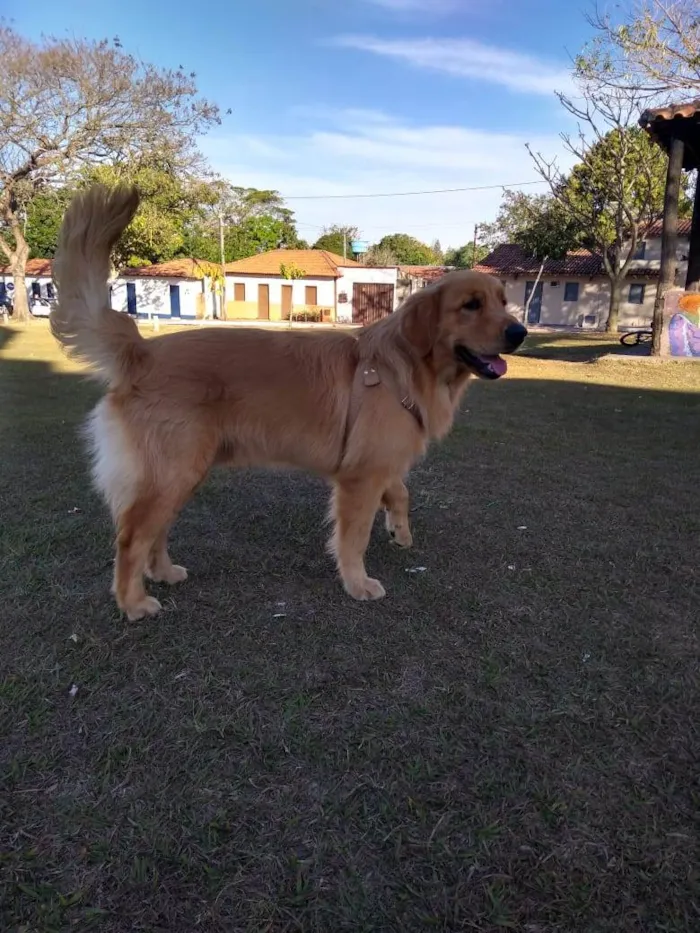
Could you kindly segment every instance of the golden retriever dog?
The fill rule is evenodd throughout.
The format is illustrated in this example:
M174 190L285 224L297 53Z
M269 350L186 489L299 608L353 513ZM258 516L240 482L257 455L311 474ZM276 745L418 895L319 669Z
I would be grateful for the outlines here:
M516 351L528 331L507 312L503 287L496 278L470 271L453 271L409 298L393 314L355 333L298 333L222 327L198 328L145 340L129 315L109 308L110 251L136 211L139 196L135 188L95 186L74 198L64 217L54 268L60 301L51 314L51 331L71 356L90 365L108 390L91 415L86 429L93 454L93 480L109 506L117 532L113 590L118 606L132 621L155 614L162 606L145 589L144 576L173 585L187 578L186 570L172 562L167 547L168 532L177 514L214 465L293 467L325 477L332 487L331 516L334 526L329 546L347 594L361 601L385 596L383 585L366 574L364 556L377 510L385 509L387 530L399 545L412 545L405 475L434 439L443 438L451 428L458 402L470 378L498 379L508 366L499 354Z

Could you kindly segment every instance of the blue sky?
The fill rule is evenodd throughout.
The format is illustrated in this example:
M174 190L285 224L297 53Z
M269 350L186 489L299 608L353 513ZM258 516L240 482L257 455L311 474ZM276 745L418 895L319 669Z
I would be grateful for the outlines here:
M313 242L324 223L354 223L371 242L390 232L407 232L429 242L438 237L445 247L472 239L474 222L493 220L500 202L501 190L387 199L293 200L298 196L405 191L520 182L537 178L523 143L527 141L550 156L563 153L558 133L570 127L553 91L568 89L570 60L590 34L584 16L589 0L351 0L271 0L159 4L127 0L107 6L84 0L10 2L5 14L24 34L37 39L37 22L44 34L73 34L97 38L119 36L125 48L154 63L196 71L201 92L233 113L199 143L214 167L238 184L275 188L290 198L302 236ZM543 191L541 184L523 190Z

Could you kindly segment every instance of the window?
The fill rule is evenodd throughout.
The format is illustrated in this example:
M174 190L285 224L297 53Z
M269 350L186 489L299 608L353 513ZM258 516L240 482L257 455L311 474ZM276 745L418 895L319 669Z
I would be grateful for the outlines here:
M245 283L234 283L234 300L243 302L246 300L245 295Z
M642 260L645 258L646 246L646 242L642 239L637 245L634 253L631 259L638 260Z
M643 304L645 295L645 284L631 284L629 288L628 302L634 304Z
M48 282L46 286L46 290L47 298L52 299L55 297L54 287L52 282Z
M568 282L565 284L564 301L575 302L579 300L579 282Z
M32 298L37 299L41 299L41 287L39 282L35 281L31 283L31 288Z
M305 286L305 305L317 305L317 286Z
M551 281L550 284L551 287L557 287L559 286L559 282L557 281Z

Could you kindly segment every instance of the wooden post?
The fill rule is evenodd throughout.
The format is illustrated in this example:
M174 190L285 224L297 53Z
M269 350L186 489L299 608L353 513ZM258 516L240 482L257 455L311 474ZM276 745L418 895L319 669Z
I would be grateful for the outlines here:
M693 212L690 235L689 244L688 266L685 287L687 291L700 292L700 170L699 168L696 183Z
M677 241L678 207L684 148L683 140L674 137L670 143L664 202L660 271L660 275L654 307L652 328L653 334L651 355L658 356L661 350L661 336L663 324L663 312L665 292L675 284Z

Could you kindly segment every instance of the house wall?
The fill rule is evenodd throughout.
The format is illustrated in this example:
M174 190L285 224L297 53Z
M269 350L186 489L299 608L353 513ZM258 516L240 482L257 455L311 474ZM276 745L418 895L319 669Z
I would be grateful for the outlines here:
M282 285L292 285L292 308L296 311L306 308L305 291L306 286L317 287L317 306L329 309L332 313L335 306L335 280L327 278L309 278L289 280L278 277L260 277L245 275L226 274L226 311L227 319L258 319L258 285L269 285L269 299L270 321L282 321ZM245 301L236 301L234 286L241 283L245 285Z
M603 328L607 318L610 290L608 279L582 277L578 278L554 279L550 277L543 279L540 325L551 327L570 327ZM649 326L652 318L656 287L656 280L635 279L632 275L623 286L623 300L620 307L619 324L620 329L630 329ZM531 279L526 276L504 278L509 311L519 318L523 319L526 283L535 280L534 274ZM633 304L627 300L631 284L641 284L645 286L644 300L642 304ZM579 282L579 296L577 301L564 301L565 282ZM555 286L551 285L554 281L559 283Z
M338 269L343 274L337 281L337 292L338 296L346 295L347 301L343 302L339 301L337 307L337 322L342 323L351 323L353 319L353 287L355 283L364 284L391 284L394 288L393 306L392 311L398 306L399 300L397 289L397 281L398 269L394 267L346 267Z
M205 294L205 309L210 317L212 313L214 297L208 279L198 280L171 277L163 278L121 276L111 283L111 299L112 307L123 312L128 312L127 291L127 283L134 282L136 289L137 317L142 318L154 317L171 319L170 285L179 286L180 296L180 318L193 320L197 317L198 295Z
M329 309L331 318L343 323L352 323L352 311L353 287L355 283L381 283L394 285L394 310L397 305L397 268L353 267L341 267L339 279L321 278L308 278L289 280L278 277L259 277L247 275L226 274L226 307L228 319L258 319L258 285L269 285L270 321L282 320L282 285L292 285L292 308L298 312L306 307L305 288L313 285L317 290L317 306ZM235 284L245 284L245 301L235 301ZM346 295L346 301L336 301L336 296Z
M42 299L50 297L48 293L48 287L52 282L51 276L38 276L26 275L26 281L27 293L30 300L32 295L32 286L35 282L39 284ZM8 295L12 296L14 293L14 280L12 275L0 272L0 283L4 285ZM54 295L58 294L55 286L52 286L54 291Z

